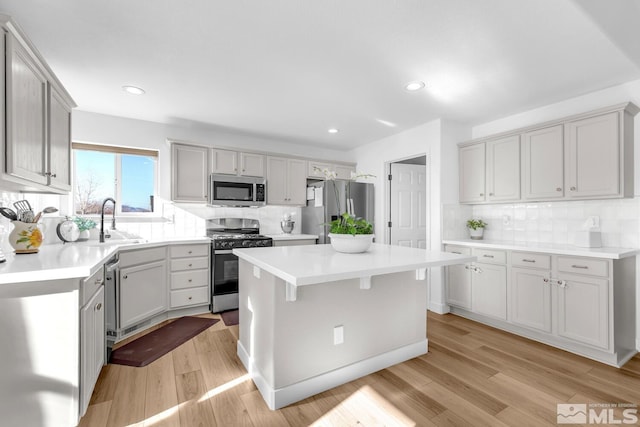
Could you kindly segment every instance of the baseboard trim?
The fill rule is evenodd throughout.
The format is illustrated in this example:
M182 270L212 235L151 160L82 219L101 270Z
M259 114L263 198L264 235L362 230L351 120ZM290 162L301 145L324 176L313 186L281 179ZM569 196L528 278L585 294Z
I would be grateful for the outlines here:
M428 310L434 312L438 314L446 314L450 312L450 308L449 305L441 303L435 302L431 302L431 300L428 304Z
M274 389L265 379L257 369L252 359L239 340L237 346L237 354L249 373L268 406L272 410L276 410L293 403L377 371L427 353L428 339L417 342L334 370L279 389Z
M640 339L636 339L636 349L639 353L640 351Z

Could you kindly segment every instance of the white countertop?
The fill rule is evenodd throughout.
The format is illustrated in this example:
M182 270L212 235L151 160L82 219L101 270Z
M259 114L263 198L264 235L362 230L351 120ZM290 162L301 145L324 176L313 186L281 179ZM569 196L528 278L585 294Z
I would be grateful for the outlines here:
M377 244L373 244L367 252L359 254L347 254L336 252L330 244L320 245L293 246L258 248L233 249L233 253L239 257L280 278L293 285L299 286L392 273L408 271L417 269L467 263L475 260L475 257L396 246Z
M526 242L512 242L485 240L458 239L453 240L443 240L442 244L447 244L465 246L485 248L499 249L564 255L612 259L619 259L637 255L640 251L640 249L634 248L614 248L610 247L592 248L584 248L571 245L550 244Z
M318 239L319 235L301 234L293 234L282 233L278 234L267 234L266 236L271 238L274 240L305 240Z
M4 284L88 277L99 269L101 265L120 250L139 249L170 244L182 244L211 242L207 237L191 237L189 238L175 238L152 241L143 241L139 243L133 243L136 239L114 240L101 244L96 241L48 244L41 246L39 252L34 254L25 254L5 253L7 261L0 264L0 285Z

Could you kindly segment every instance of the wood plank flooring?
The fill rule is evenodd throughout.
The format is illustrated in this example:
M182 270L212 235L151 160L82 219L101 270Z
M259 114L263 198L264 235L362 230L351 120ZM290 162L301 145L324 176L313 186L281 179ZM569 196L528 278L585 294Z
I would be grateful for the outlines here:
M237 326L226 327L222 321L146 367L138 368L110 364L103 368L87 412L79 424L83 427L136 427L291 426L535 426L557 425L556 404L561 403L640 404L640 354L618 369L557 349L452 315L440 315L428 313L429 353L327 391L277 411L270 411L236 355ZM615 409L616 418L622 419L621 409ZM213 313L202 317L220 317Z

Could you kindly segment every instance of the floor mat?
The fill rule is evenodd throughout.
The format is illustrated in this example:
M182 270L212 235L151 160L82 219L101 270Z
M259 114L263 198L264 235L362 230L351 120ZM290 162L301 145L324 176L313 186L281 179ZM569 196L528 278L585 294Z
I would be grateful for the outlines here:
M110 363L139 367L143 367L156 360L164 355L205 330L219 321L218 319L203 318L195 317L182 317L123 346L115 350L111 354Z
M230 310L232 311L228 311L220 313L220 314L225 325L228 326L238 325L239 321L239 311L237 310Z

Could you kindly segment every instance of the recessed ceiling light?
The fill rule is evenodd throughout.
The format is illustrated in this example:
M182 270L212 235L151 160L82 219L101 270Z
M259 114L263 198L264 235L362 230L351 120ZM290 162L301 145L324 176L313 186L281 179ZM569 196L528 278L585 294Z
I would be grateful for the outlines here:
M386 126L391 127L395 127L398 126L394 123L384 120L380 119L376 119L376 121Z
M417 91L425 87L425 83L421 81L414 81L405 85L405 90L412 92Z
M122 88L125 92L126 92L130 94L137 95L142 95L146 93L145 90L139 87L128 85L122 86Z
M339 130L335 128L332 128L328 130L328 133L335 134L339 132Z

